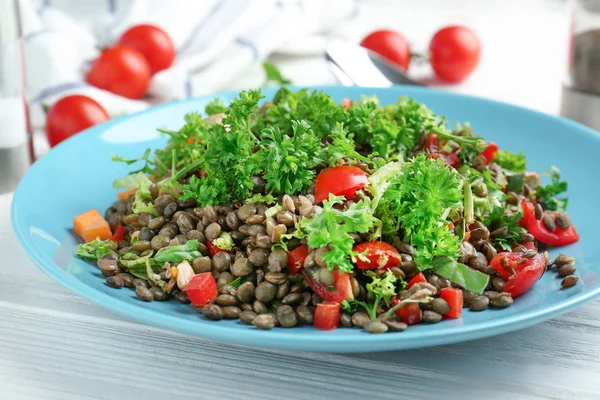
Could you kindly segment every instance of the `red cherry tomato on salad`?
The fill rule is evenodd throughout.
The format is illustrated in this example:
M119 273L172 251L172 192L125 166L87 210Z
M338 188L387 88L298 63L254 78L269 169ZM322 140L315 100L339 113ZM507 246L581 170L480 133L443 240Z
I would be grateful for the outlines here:
M76 134L79 132L92 126L109 120L110 116L102 106L94 100L86 96L80 95L71 95L61 99L52 106L47 112L46 133L49 144L53 147L67 138Z
M405 71L407 71L410 63L411 55L409 42L407 40L404 36L397 32L389 30L380 30L371 33L362 40L360 44L361 46L371 50L397 65Z
M365 255L368 260L367 261L357 258L356 263L359 269L385 269L398 266L400 265L401 261L400 253L391 245L385 242L373 241L361 243L355 246L353 250L358 253L366 253Z
M325 302L335 302L340 303L345 300L351 300L354 298L349 273L341 273L337 270L333 271L334 276L333 285L329 285L324 283L320 275L321 266L314 266L312 268L303 268L302 273L309 287L322 298Z
M152 74L168 68L172 65L176 55L175 47L169 35L162 29L154 25L142 24L129 28L120 38L118 43L135 49L142 53L148 62Z
M534 205L524 199L522 201L523 219L526 229L540 242L554 246L560 246L570 244L579 241L579 235L576 229L573 225L566 229L561 229L557 226L554 231L550 231L541 220L537 220L535 217ZM546 212L543 213L546 215L552 213Z
M440 30L434 35L429 44L430 62L433 69L438 78L447 82L458 82L462 81L473 72L479 62L481 51L481 45L478 37L474 31L464 26L449 26Z
M401 321L408 325L413 325L422 322L422 312L418 303L409 303L399 308L395 311L397 316L399 317ZM396 306L400 302L398 298L393 297L391 303L392 307Z
M103 50L101 54L93 63L86 77L86 81L94 86L111 92L118 95L132 99L139 99L144 96L149 86L151 75L150 67L147 60L141 52L133 48L118 44L116 46Z
M340 304L333 302L325 302L317 305L314 315L314 320L313 324L316 329L325 330L333 330L337 329L339 325L340 311Z
M405 288L407 290L408 290L413 286L418 283L423 283L427 282L427 280L422 272L419 272L410 279L407 284Z
M369 184L366 173L359 168L354 166L338 166L324 169L323 169L316 178L315 197L315 203L319 203L329 198L329 194L333 194L337 196L343 196L349 200L354 198L356 191Z
M503 290L509 293L515 298L530 290L543 274L546 268L546 260L544 255L538 254L531 258L525 258L522 253L502 252L493 258L490 264L496 271L506 279L506 283Z
M111 239L113 242L117 243L122 240L124 239L125 229L126 228L122 225L118 225Z
M498 146L495 142L490 142L484 151L481 153L486 160L486 165L488 165L491 163L499 149Z
M217 285L215 279L209 271L204 273L201 273L194 276L183 289L190 299L192 305L197 306L205 306L211 302L217 295Z
M446 317L454 319L461 318L462 314L463 304L463 294L460 289L448 287L440 289L440 297L447 302L450 307L450 311L443 316L447 316Z
M308 246L304 244L296 248L288 253L288 258L287 267L288 271L291 275L295 275L301 272L305 260L308 255Z
M207 241L207 246L210 256L212 257L216 254L222 252L228 252L228 250L227 249L223 249L214 244L213 241Z

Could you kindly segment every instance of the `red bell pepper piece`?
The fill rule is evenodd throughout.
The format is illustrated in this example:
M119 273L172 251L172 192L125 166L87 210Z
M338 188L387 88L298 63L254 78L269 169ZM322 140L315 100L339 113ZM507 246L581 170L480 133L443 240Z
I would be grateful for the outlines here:
M288 257L287 268L290 275L296 275L302 271L304 262L308 254L308 246L304 244L296 248L288 253Z
M422 272L419 272L410 279L407 284L405 288L407 290L411 288L413 286L418 283L423 283L427 282L427 280Z
M201 273L194 276L183 289L188 296L193 306L205 306L211 302L218 294L216 282L211 272L204 272L206 273Z
M321 330L333 330L337 329L339 325L340 313L340 304L335 302L326 302L317 304L316 309L314 315L314 327Z
M210 256L212 257L216 254L220 252L228 252L228 250L227 249L223 249L214 244L213 241L207 241L207 246Z
M413 325L422 322L422 313L420 307L418 303L409 303L399 308L395 311L400 320L408 325ZM393 307L397 305L400 301L397 297L393 297L391 303Z
M425 152L429 153L428 158L438 159L442 159L446 165L456 168L460 165L460 161L458 157L458 153L461 149L458 149L450 153L444 152L439 152L438 138L436 134L429 134L427 137L426 142L423 148Z
M560 246L570 244L579 241L579 235L576 229L573 225L566 229L561 229L558 227L553 231L549 230L542 221L535 218L535 213L533 204L522 199L523 219L526 229L539 241L546 244L554 246ZM549 212L546 211L545 214Z
M122 225L118 225L113 235L112 236L111 240L116 243L124 239L125 231L125 227Z
M486 165L489 165L492 161L499 149L498 145L494 142L489 142L488 146L483 150L481 154L485 157L486 161Z
M457 288L448 287L440 289L440 297L447 302L450 307L450 311L443 316L450 318L456 319L461 318L462 314L463 304L463 294L461 290Z
M522 253L503 252L495 256L490 263L495 270L507 280L503 289L506 292L510 293L513 297L517 297L530 290L541 277L545 271L546 267L546 260L543 255L537 254L531 258L525 258Z

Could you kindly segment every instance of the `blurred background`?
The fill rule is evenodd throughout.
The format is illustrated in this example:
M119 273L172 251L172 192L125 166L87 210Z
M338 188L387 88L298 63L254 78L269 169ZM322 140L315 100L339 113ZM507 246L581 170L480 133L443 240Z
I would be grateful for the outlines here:
M562 113L585 122L586 115L571 115L582 110L580 103L593 104L594 97L574 98L569 66L581 59L572 57L572 34L594 28L598 2L555 0L255 0L203 0L0 0L0 118L0 168L15 158L2 151L25 139L31 158L40 157L53 145L89 125L168 101L284 82L297 85L338 84L340 80L326 61L325 52L329 42L339 40L356 45L362 44L394 61L397 67L419 83L445 90L490 98L554 114ZM594 56L589 56L580 71L592 87L595 81ZM584 42L583 48L593 53L597 35ZM594 89L577 88L575 96L588 96ZM464 30L435 34L456 24ZM377 34L367 41L370 34L383 30L392 31ZM74 95L85 95L84 99L68 99ZM12 136L7 131L27 131Z

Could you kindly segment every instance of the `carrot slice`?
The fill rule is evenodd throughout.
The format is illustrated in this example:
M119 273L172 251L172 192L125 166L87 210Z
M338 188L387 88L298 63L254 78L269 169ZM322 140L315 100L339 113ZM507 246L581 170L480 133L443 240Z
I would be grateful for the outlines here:
M131 195L135 194L136 190L135 188L132 188L119 193L117 195L120 200L124 200L128 198Z
M112 235L108 222L99 214L97 210L93 209L82 214L75 216L73 220L74 231L86 242L90 242L97 238L104 240L110 239Z

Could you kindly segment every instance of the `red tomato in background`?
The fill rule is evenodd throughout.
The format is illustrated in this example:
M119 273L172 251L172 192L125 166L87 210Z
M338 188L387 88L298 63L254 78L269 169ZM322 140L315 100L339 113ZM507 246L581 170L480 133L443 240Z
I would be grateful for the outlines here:
M358 253L364 253L366 250L366 257L369 261L364 261L359 258L358 257L356 263L359 269L384 269L399 266L401 262L401 257L399 252L391 245L385 242L372 241L361 243L355 246L353 250Z
M162 29L154 25L142 24L133 27L127 30L119 39L118 43L135 49L142 53L148 62L152 74L168 68L172 65L176 55L175 47L169 35Z
M338 166L324 169L323 169L316 178L315 195L315 203L317 204L329 198L329 194L333 194L337 196L343 196L348 200L354 198L356 191L369 184L366 173L359 168L354 166Z
M506 283L503 290L509 293L514 297L519 296L530 290L541 277L546 269L546 260L543 255L537 254L531 258L524 258L522 253L502 252L493 258L490 264L496 271L506 279Z
M389 30L380 30L371 33L362 40L360 44L361 46L373 51L402 68L405 71L409 70L408 69L411 57L410 46L408 41L404 36L397 32Z
M94 100L86 96L80 95L71 95L61 99L52 106L47 112L46 133L49 144L52 147L71 136L94 125L110 120L110 116L102 106Z
M116 46L103 50L101 54L93 63L86 77L86 81L94 86L111 92L118 95L132 99L139 99L144 96L149 86L151 75L151 70L148 62L142 53L136 49L121 45Z
M440 30L434 35L429 44L430 62L433 69L438 78L447 82L459 82L463 80L474 71L479 62L481 51L481 45L478 37L474 31L464 26L449 26Z

